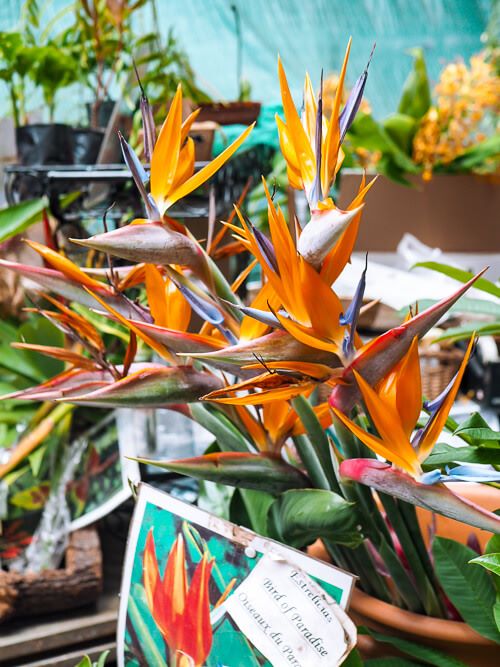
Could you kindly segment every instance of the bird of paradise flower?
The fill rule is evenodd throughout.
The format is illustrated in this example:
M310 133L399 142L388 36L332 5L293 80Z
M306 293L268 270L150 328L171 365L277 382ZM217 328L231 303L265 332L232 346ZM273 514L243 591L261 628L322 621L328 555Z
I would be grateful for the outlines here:
M163 575L160 575L152 527L148 532L143 559L143 576L147 603L152 616L168 647L169 655L169 664L175 667L202 667L209 655L212 647L213 635L210 604L209 588L214 560L210 555L208 550L204 550L201 560L197 564L191 579L188 583L185 541L182 532L178 534L169 552ZM216 603L214 609L221 605L232 589L235 583L233 578Z

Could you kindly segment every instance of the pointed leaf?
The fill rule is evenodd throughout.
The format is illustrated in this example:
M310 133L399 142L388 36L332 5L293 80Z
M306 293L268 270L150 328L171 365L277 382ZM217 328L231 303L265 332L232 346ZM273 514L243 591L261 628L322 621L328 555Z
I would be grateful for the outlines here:
M300 471L279 458L260 454L233 452L223 452L174 461L158 461L139 458L139 462L196 478L225 484L232 486L267 491L273 493L279 493L288 489L305 487L308 483L307 479Z
M427 262L420 262L413 265L416 267L427 268L443 274L463 283L470 281L475 276L471 272L463 270L462 269L438 262L429 261ZM475 283L474 288L483 291L500 299L500 287L491 281L484 278L479 278Z
M86 405L98 407L132 407L136 408L163 407L172 403L188 403L199 399L203 395L222 386L222 382L212 374L197 371L190 367L168 367L152 364L148 366L104 387L92 392L75 396L66 393L63 399L59 399L79 405Z
M441 537L435 537L432 549L438 579L447 596L463 618L475 631L493 641L500 643L500 635L493 617L493 606L496 598L495 589L491 578L487 572L481 568L473 567L468 563L477 555L475 551L453 540Z

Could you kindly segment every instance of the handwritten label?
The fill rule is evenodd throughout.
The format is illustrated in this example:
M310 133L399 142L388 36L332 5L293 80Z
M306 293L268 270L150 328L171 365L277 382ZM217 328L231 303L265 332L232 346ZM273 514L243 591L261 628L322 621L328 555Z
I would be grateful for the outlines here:
M347 615L333 599L303 571L285 561L263 556L251 573L226 601L225 608L239 628L262 654L276 667L334 667L340 664L356 643L356 628Z

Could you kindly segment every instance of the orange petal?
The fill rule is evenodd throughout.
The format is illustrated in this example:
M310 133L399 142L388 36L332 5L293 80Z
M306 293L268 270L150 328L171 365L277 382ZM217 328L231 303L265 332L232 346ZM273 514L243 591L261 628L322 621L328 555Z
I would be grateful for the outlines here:
M475 336L473 335L470 340L465 354L451 389L443 403L433 419L431 424L425 435L420 442L418 455L420 461L424 461L429 454L442 431L457 394L469 359L474 345Z
M150 187L151 193L162 215L166 209L165 201L170 193L174 180L178 162L181 143L182 105L182 89L179 83L166 119L162 127L155 146L151 160Z
M195 190L208 180L236 151L246 139L254 127L255 123L253 123L229 146L208 164L186 181L174 190L170 194L164 203L162 213L176 202Z
M145 264L145 275L146 291L149 307L155 324L164 327L168 326L166 315L166 286L163 278L160 272L154 264Z
M316 171L316 164L312 147L309 141L301 122L291 95L285 73L280 58L278 58L278 70L282 101L286 123L291 141L293 142L304 187L308 189L312 186Z
M147 602L150 610L153 614L154 608L154 594L159 577L158 566L152 528L148 531L143 559L143 568L144 584Z
M399 414L406 437L409 439L419 417L422 405L422 395L420 367L418 349L418 337L414 337L407 353L393 369L376 387L376 392L385 402L390 404Z
M195 665L200 666L204 664L210 652L212 644L212 628L210 618L209 584L213 561L208 562L208 557L206 552L195 570L187 595L182 637L180 644L178 648L191 657Z
M42 256L45 261L53 268L63 273L67 277L83 286L85 286L102 292L104 290L112 292L108 285L93 279L67 258L51 249L35 241L25 240L28 245Z
M408 458L401 455L398 452L387 446L385 442L379 438L367 432L352 421L337 409L332 407L333 412L338 419L362 442L370 449L379 455L405 470L414 476L419 473L419 464L415 453L412 449L412 456Z

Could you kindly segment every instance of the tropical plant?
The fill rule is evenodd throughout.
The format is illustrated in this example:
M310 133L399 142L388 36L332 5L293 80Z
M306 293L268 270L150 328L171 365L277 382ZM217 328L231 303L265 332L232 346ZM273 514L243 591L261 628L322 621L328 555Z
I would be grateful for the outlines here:
M459 173L463 172L494 173L498 167L499 137L497 125L499 86L494 64L485 52L472 56L468 66L462 62L450 63L442 71L438 82L431 92L423 51L419 48L409 51L414 59L413 69L405 82L397 111L379 123L368 113L361 113L353 124L346 143L350 154L349 165L359 161L359 151L367 154L370 166L374 164L377 171L399 182L407 183L406 174L421 174L425 180L429 180L433 173Z
M179 87L157 139L149 103L143 99L144 137L152 160L149 174L124 138L120 137L123 153L144 203L145 216L122 228L77 241L82 246L134 263L98 277L44 246L32 244L48 265L42 269L3 261L2 266L27 277L60 297L52 302L62 314L85 305L129 329L129 343L123 360L113 361L91 339L82 316L77 329L87 343L76 353L46 347L46 354L66 359L73 367L43 383L15 394L16 399L40 399L96 407L129 406L177 409L215 434L216 444L203 456L177 461L145 461L168 470L235 487L230 508L234 519L274 538L302 548L321 538L334 562L356 573L363 591L414 612L448 618L449 600L476 630L498 641L489 615L475 620L457 600L456 574L449 564L458 561L445 543L435 540L432 560L417 521L415 505L458 520L473 527L500 533L500 517L454 494L444 483L458 480L488 482L499 481L500 436L485 425L455 424L448 416L473 346L473 335L459 373L437 400L423 401L419 384L418 342L481 277L476 274L450 296L407 318L398 326L364 344L356 328L368 270L364 269L351 304L346 311L332 286L348 262L354 246L367 194L374 183L361 180L359 191L346 210L339 210L330 194L343 160L342 144L359 107L367 75L364 70L341 108L349 44L330 118L323 115L321 90L318 99L306 77L302 115L298 115L281 61L277 64L285 119L276 119L290 186L304 191L310 210L310 221L291 230L263 180L270 236L259 230L239 207L206 249L185 226L167 215L172 205L205 183L243 143L251 128L199 172L194 173L194 147L188 133L196 112L182 123L182 93ZM214 262L215 251L226 248L228 253L247 250L254 259L231 286ZM255 265L261 269L264 284L250 305L242 303L237 292ZM449 450L436 443L444 427L451 429L463 440L463 448ZM136 340L140 339L160 357L162 362L136 362ZM472 573L471 596L487 608L492 598L483 576L480 590L474 592ZM198 333L189 330L192 311L205 321ZM317 402L317 389L329 392L329 399ZM144 285L143 299L128 291ZM235 240L224 244L226 231L232 231Z
M132 71L132 57L135 51L136 40L133 30L133 17L149 0L78 0L75 4L75 20L67 32L67 42L72 44L79 61L79 67L82 79L92 94L91 125L96 128L99 123L99 110L105 100L109 99L111 88L119 81L126 83L122 75L128 76Z

